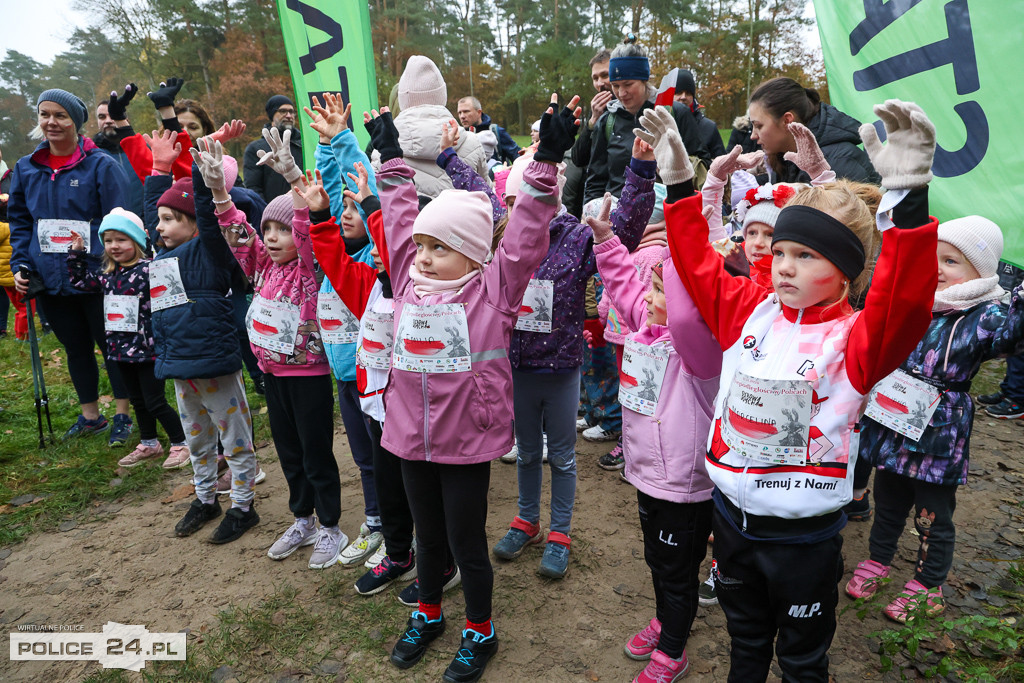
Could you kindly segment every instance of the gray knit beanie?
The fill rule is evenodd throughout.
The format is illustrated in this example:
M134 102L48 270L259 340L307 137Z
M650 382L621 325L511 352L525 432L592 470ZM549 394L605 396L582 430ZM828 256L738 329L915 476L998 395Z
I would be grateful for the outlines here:
M88 111L86 106L82 99L67 91L55 88L47 90L40 94L37 100L37 111L40 104L45 101L53 102L64 108L68 113L75 125L75 130L79 131L88 119Z

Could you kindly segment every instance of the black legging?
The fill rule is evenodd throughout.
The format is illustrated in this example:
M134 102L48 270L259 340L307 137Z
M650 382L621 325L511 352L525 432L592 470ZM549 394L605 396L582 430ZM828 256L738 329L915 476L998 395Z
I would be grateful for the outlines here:
M96 403L99 397L99 373L94 352L97 345L102 352L106 349L103 309L103 294L85 294L68 296L41 294L37 300L39 306L43 309L54 333L66 351L68 362L68 370L80 404ZM105 359L105 365L115 399L127 399L128 394L116 363Z
M185 442L185 437L179 414L167 402L165 390L165 380L155 378L154 371L155 365L153 361L138 363L117 362L117 366L128 389L129 396L135 415L135 421L139 428L141 439L157 439L156 426L158 419L172 444L180 444Z

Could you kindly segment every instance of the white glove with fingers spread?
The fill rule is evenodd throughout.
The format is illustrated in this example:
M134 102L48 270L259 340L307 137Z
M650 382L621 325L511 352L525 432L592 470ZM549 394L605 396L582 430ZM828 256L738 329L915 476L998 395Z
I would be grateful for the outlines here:
M207 187L212 190L225 189L226 185L223 163L223 149L220 141L213 141L212 145L209 137L199 138L196 144L198 148L191 148L189 151L199 170Z
M874 112L883 122L887 136L886 144L880 142L877 132L872 124L863 124L859 130L866 151L875 169L881 176L882 186L888 190L911 189L927 185L933 177L931 170L936 144L935 127L917 104L892 99L874 107Z
M675 185L694 178L694 170L670 109L658 106L645 112L640 118L641 128L634 129L634 134L652 146L658 166L658 171L665 185Z
M612 225L610 221L610 216L612 209L612 197L611 193L606 192L602 202L598 217L587 217L586 221L593 233L593 239L595 244L600 244L609 240L614 236Z
M258 150L256 155L260 158L256 165L267 165L282 176L290 184L294 184L303 173L297 166L290 151L291 130L286 130L283 137L276 127L262 129L263 136L269 146L271 151Z
M708 174L726 181L736 170L749 170L760 164L764 156L763 150L742 154L742 146L736 145L729 153L715 158L711 164Z

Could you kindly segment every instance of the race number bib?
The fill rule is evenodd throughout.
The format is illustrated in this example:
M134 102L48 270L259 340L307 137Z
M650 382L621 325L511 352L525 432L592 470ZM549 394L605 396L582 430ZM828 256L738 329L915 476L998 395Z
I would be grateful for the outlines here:
M109 332L138 332L138 325L139 301L138 296L117 295L106 294L103 300L105 330Z
M393 366L398 369L415 372L434 373L450 373L471 371L471 363L468 325L464 306L460 304L414 305L409 304L404 306L395 336Z
M345 305L338 294L334 292L326 293L322 292L318 295L317 316L323 342L339 344L348 343L354 343L358 340L359 321L355 316Z
M669 352L666 347L645 345L628 338L624 346L622 365L619 376L619 401L621 405L643 415L653 415L656 410L668 364Z
M383 370L390 370L394 336L394 312L375 312L368 309L364 314L362 323L363 331L362 343L357 350L357 362L364 367Z
M266 350L291 355L294 351L300 317L300 306L284 302L267 300L256 293L247 314L246 325L250 342Z
M810 383L804 380L776 380L756 378L737 372L726 396L721 422L723 439L731 450L748 458L769 464L804 466L807 460L812 404L812 391Z
M553 280L530 279L515 325L515 329L525 331L547 333L551 332L553 305Z
M91 241L91 224L86 221L55 219L42 219L37 222L37 237L41 253L67 253L73 240L72 232L79 234L83 238L85 251L90 253Z
M897 370L876 384L870 392L865 415L879 423L915 441L919 440L937 408L941 395L940 390L900 370Z
M185 292L179 268L177 257L153 260L149 265L149 282L151 301L151 308L154 312L186 303L188 298Z

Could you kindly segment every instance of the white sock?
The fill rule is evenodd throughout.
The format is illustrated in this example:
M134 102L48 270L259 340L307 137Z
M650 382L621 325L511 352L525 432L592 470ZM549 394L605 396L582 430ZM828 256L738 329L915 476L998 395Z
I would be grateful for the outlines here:
M141 444L149 448L154 448L159 445L159 441L156 439L141 439Z

